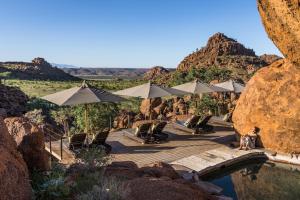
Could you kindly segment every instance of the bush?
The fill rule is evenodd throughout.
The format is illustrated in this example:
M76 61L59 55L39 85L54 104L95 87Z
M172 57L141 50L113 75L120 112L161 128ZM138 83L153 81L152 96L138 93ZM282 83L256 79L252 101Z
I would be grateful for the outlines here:
M206 115L211 112L211 113L215 113L214 114L218 112L218 104L216 100L210 96L208 95L203 95L201 99L197 104L196 110L196 114L203 115L201 116Z
M107 165L108 161L109 161L109 157L106 156L105 150L99 147L92 147L94 148L90 148L82 149L78 155L77 156L78 159L77 160L78 162L86 165L90 168L93 169L102 167Z
M100 200L98 199L105 200L117 200L121 199L120 194L120 183L117 179L113 178L107 179L108 178L104 179L103 180L100 184L96 185L93 186L92 190L89 191L85 193L81 194L76 197L76 200Z
M66 199L70 194L70 188L64 184L64 179L65 169L60 165L54 165L53 169L47 174L45 174L41 172L36 171L31 174L31 184L33 189L34 195L34 199L43 200L47 200Z
M88 129L91 131L97 131L102 130L110 126L111 120L116 116L118 112L118 108L116 104L112 103L107 103L103 104L99 103L94 103L96 104L89 104L88 107L88 118L87 116L88 122ZM80 105L72 108L72 115L74 116L76 125L79 130L81 131L85 130L86 125L85 122L85 107L84 105Z

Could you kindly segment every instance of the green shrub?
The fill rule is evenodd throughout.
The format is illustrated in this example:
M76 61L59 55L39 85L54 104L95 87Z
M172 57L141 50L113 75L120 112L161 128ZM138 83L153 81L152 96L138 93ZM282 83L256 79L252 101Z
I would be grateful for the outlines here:
M54 165L54 166L51 171L47 174L40 172L36 171L31 174L31 184L33 189L34 195L34 199L43 200L49 200L66 199L70 194L70 188L64 184L64 180L65 168L64 168L60 165Z
M81 194L76 197L76 200L100 200L98 199L105 200L117 200L121 199L120 192L120 182L115 178L111 178L113 177L109 178L110 179L107 178L103 179L98 185L94 185L92 189L92 190L89 191Z
M216 100L210 96L208 95L203 95L201 99L197 102L196 113L197 114L204 116L202 115L208 115L206 114L211 113L216 114L218 111L218 104Z
M97 131L102 130L110 126L111 120L116 116L118 112L118 108L116 104L112 103L96 103L94 104L90 104L86 107L88 107L88 118L87 116L88 124L89 128L88 126L89 131ZM85 122L85 106L83 105L77 105L79 106L74 106L72 109L72 114L75 118L75 122L77 127L81 131L85 130L86 125Z

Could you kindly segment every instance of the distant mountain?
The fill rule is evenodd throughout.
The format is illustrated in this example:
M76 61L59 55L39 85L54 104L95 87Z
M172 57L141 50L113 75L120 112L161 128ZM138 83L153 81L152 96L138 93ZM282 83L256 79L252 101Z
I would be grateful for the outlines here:
M106 78L104 77L111 78L118 78L131 79L142 78L146 72L147 74L147 72L152 69L147 68L63 68L61 69L68 73L73 76L82 77L95 78L99 77ZM169 70L173 70L175 69L171 69Z
M60 68L80 68L77 66L73 65L65 64L51 63L52 66Z
M30 62L0 62L0 72L2 75L5 74L5 78L10 79L10 78L24 80L52 80L56 81L75 80L79 80L79 78L71 75L56 67L54 67L43 58L35 58Z

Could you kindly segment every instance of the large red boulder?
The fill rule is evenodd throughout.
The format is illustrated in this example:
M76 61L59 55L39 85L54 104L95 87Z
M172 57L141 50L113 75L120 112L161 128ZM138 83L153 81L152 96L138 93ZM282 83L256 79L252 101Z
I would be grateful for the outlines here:
M300 6L299 1L283 0L258 0L258 8L267 32L269 36L277 46L286 58L278 61L258 71L247 84L237 103L233 116L234 127L240 135L245 135L254 127L260 128L259 137L259 145L269 149L281 152L290 153L295 152L300 153L300 59L300 28L299 24L300 16Z
M17 144L18 151L20 151L29 169L31 170L35 169L44 171L45 170L49 170L49 166L48 157L45 150L45 140L43 131L36 125L31 122L26 118L22 117L13 117L5 119L5 123L10 134L15 140Z
M32 191L29 180L29 176L27 167L21 155L17 150L17 147L15 142L8 132L2 118L0 118L0 199L7 200L31 200Z

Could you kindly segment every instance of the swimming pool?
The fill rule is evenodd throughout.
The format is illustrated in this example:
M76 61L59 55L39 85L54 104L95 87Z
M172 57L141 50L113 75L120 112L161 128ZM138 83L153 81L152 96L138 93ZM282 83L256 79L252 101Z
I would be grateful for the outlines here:
M216 173L210 174L202 177L203 180L209 181L223 188L223 194L226 196L231 197L235 200L296 200L300 199L300 166L272 162L260 159L257 159L244 162L226 169L221 170Z

